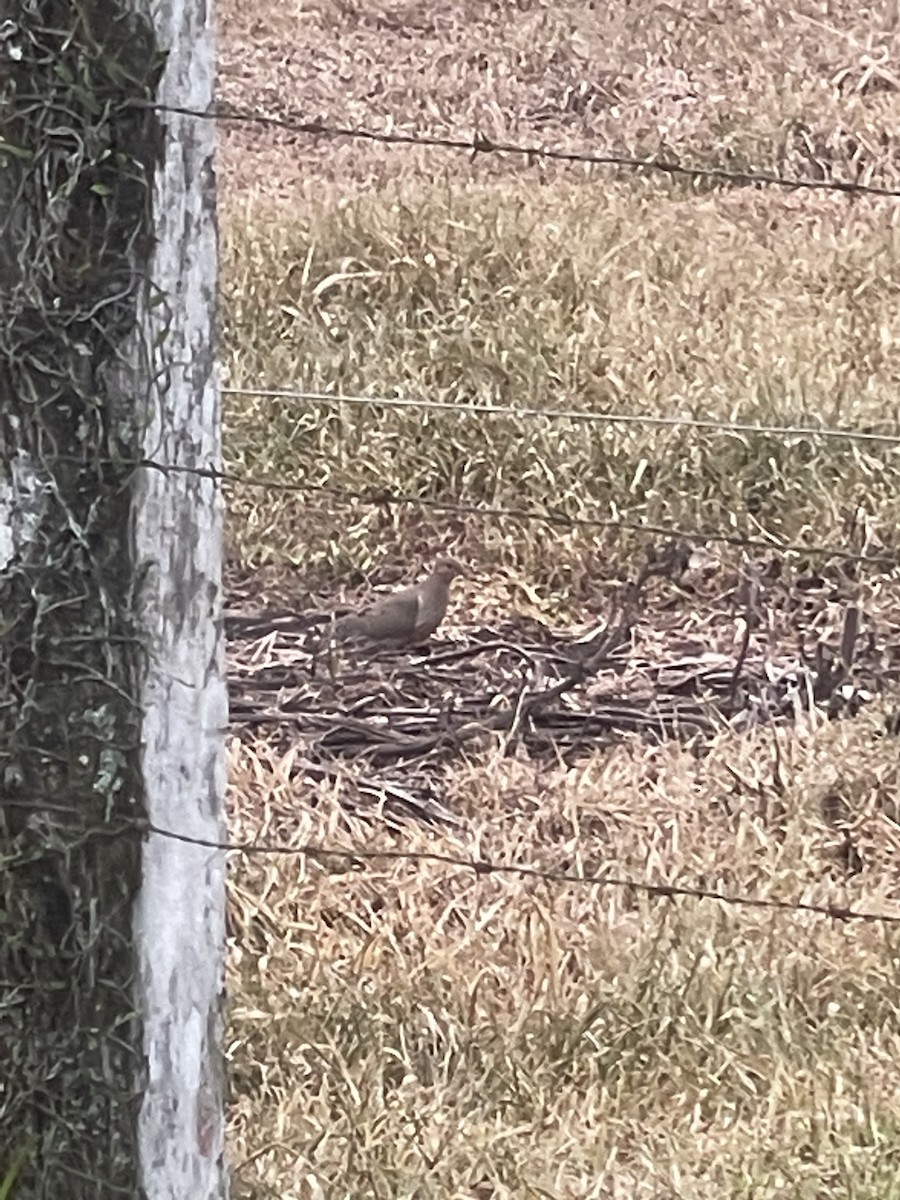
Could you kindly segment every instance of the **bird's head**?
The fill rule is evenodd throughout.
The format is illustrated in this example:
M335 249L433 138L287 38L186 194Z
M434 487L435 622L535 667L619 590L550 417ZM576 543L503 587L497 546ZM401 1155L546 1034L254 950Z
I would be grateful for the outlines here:
M462 564L457 560L449 556L442 556L436 559L433 571L433 575L449 583L454 579L458 577L470 577L470 571Z

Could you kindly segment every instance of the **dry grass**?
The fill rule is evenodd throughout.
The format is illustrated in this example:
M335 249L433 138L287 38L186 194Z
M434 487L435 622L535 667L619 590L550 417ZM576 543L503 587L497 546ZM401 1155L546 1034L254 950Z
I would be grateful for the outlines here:
M897 1194L897 937L890 929L689 901L657 901L617 889L550 886L429 864L381 864L358 872L328 874L308 862L256 860L242 866L233 884L233 1153L257 1155L239 1173L243 1196L504 1197L880 1197ZM569 770L488 757L459 766L446 780L448 799L464 821L460 830L437 835L418 828L378 836L344 816L338 798L291 781L290 760L234 748L235 835L363 848L397 847L618 874L658 881L702 881L732 892L850 903L900 915L896 897L897 829L879 808L896 786L896 748L872 740L873 723L860 721L779 740L780 765L772 737L720 739L699 761L683 749L631 744ZM845 875L843 837L822 817L839 809L864 866L861 875Z
M241 861L232 876L231 1147L238 1197L570 1198L875 1200L899 1195L897 938L892 929L592 888L562 888L420 863L330 874L300 858ZM240 128L223 139L223 366L230 386L270 385L529 406L897 428L899 290L896 203L733 189L483 158L304 140ZM302 3L255 6L222 0L221 98L237 104L377 127L592 147L899 185L900 75L896 5L833 3L550 4ZM705 753L630 743L566 769L483 752L435 781L459 828L376 831L347 817L338 794L310 789L265 739L232 747L233 835L487 855L770 895L835 900L897 913L896 747L871 712L854 721L716 741ZM424 500L498 505L838 545L852 552L898 546L898 461L894 448L720 433L343 408L230 397L225 453L235 470L344 489L391 488ZM640 538L611 529L578 529L235 488L229 508L233 564L251 572L274 566L288 592L359 576L451 544L537 610L581 612L633 565Z
M898 16L892 0L863 6L848 0L805 0L790 7L737 0L692 0L680 6L624 0L589 6L578 0L477 4L457 0L438 8L427 0L371 0L251 5L223 0L219 94L225 102L278 115L293 111L336 124L495 138L580 148L601 146L642 154L663 152L695 162L766 168L819 177L831 171L889 184L898 180ZM393 151L358 143L315 144L273 131L237 129L228 136L223 159L230 188L290 198L320 192L323 179L339 180L342 192L381 185L390 177L465 171L458 155ZM510 164L487 157L477 165L482 174L507 176Z
M520 184L488 192L472 187L393 191L342 205L307 209L292 224L258 211L227 231L226 378L232 386L279 386L543 408L705 416L781 424L841 424L895 428L897 370L892 348L900 336L897 233L880 209L810 216L792 199L760 197L729 205L714 197L687 199L664 189L558 183L551 199ZM836 544L851 551L893 541L897 515L896 452L891 448L752 435L344 407L238 396L228 403L229 455L240 472L351 489L383 489L431 501L525 508L570 516L754 534L764 527L776 539ZM363 506L349 511L318 506L315 528L302 518L309 497L244 492L236 496L236 541L244 558L287 555L300 562L363 570L378 562L378 541L397 541L397 512ZM633 552L633 539L581 533L562 556L546 553L559 534L517 522L457 521L453 532L473 558L502 562L512 555L535 580L554 585L565 562L591 549L619 561ZM406 526L419 514L400 509Z
M896 202L742 189L704 193L681 179L618 180L594 169L525 167L521 161L308 140L244 127L224 138L226 381L234 386L271 385L506 404L721 416L788 424L801 420L896 427L898 296ZM369 127L500 136L564 146L609 147L711 163L900 183L894 140L900 93L891 81L899 41L894 6L807 5L693 5L677 12L664 6L500 4L471 13L464 5L322 3L281 7L264 18L246 6L225 5L222 90L224 100L273 112L300 111ZM895 454L784 440L349 409L238 397L229 402L229 455L242 470L352 489L389 488L427 500L503 504L580 516L752 532L761 524L776 538L845 544L849 550L894 534ZM617 563L632 558L636 541L509 522L459 521L409 510L333 503L293 496L240 491L232 509L236 553L250 563L287 558L337 574L378 566L380 542L417 555L450 536L475 558L510 561L549 587L559 564L593 553Z

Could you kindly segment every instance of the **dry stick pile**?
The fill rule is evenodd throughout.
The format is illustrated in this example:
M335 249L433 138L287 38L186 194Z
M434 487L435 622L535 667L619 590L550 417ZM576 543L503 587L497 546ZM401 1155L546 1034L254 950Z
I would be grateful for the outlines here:
M322 647L323 614L229 612L231 722L249 737L262 735L297 750L294 769L311 783L339 780L353 783L353 809L378 807L440 820L453 818L440 802L442 767L453 756L497 738L531 755L574 759L631 732L650 738L693 738L698 745L718 730L746 730L762 723L793 722L814 706L831 716L848 715L900 674L900 622L883 615L878 588L870 588L871 611L858 604L859 585L840 573L791 577L779 559L749 565L704 596L702 579L691 582L691 549L677 544L652 552L637 579L625 588L617 610L599 629L577 640L531 619L510 620L494 628L469 629L464 636L436 638L425 651L369 653ZM691 618L685 620L683 600L673 614L655 604L655 629L648 628L644 600L647 583L660 576L690 595Z

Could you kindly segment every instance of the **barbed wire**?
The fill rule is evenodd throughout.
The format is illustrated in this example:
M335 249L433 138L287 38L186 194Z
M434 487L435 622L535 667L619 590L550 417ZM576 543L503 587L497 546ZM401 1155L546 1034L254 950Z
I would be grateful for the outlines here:
M656 883L611 875L607 873L587 874L544 868L529 864L495 861L484 857L468 858L437 851L342 848L307 842L298 845L221 841L184 834L161 827L152 822L138 820L137 825L148 833L186 844L228 853L269 856L279 855L310 858L324 866L336 859L352 865L363 866L378 862L405 862L417 865L427 863L469 871L478 876L507 875L565 886L585 886L624 889L663 899L685 898L716 901L731 906L790 912L801 912L843 921L880 922L886 924L900 924L900 914L880 913L829 903L751 896L682 884Z
M607 424L646 425L668 428L689 428L725 432L793 438L817 438L875 443L895 446L900 444L900 434L823 426L783 425L722 420L710 417L666 416L608 411L542 408L499 405L494 403L476 404L412 397L375 396L289 389L227 386L220 389L223 395L306 401L333 405L366 406L446 412L461 416L485 416Z
M148 104L155 111L199 119L261 125L311 137L345 138L382 144L445 149L472 154L510 154L524 157L529 162L541 160L602 166L747 185L772 186L788 190L811 190L886 198L900 198L900 190L851 180L833 180L786 176L767 171L704 166L656 158L643 158L633 155L571 150L536 144L522 144L493 139L483 134L467 137L370 129L364 127L329 123L322 119L309 120L299 116L276 117L260 111L216 106L208 111L179 106Z
M820 558L833 558L895 570L900 563L896 555L859 553L833 546L783 542L771 536L764 538L737 533L727 534L613 518L581 517L550 511L545 512L521 508L471 504L406 495L380 486L368 490L354 489L307 481L288 481L242 475L212 467L194 467L145 459L135 465L169 474L186 474L231 485L300 494L313 493L328 495L345 502L356 501L376 506L396 504L462 515L540 522L565 528L615 529L665 538L719 544Z

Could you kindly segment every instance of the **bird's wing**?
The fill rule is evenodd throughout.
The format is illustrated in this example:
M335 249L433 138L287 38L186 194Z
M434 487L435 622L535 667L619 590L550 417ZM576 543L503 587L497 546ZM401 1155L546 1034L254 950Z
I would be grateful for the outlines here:
M360 615L360 624L364 633L371 638L378 640L388 640L404 638L412 635L416 627L422 602L420 590L414 587L402 590L374 604Z

